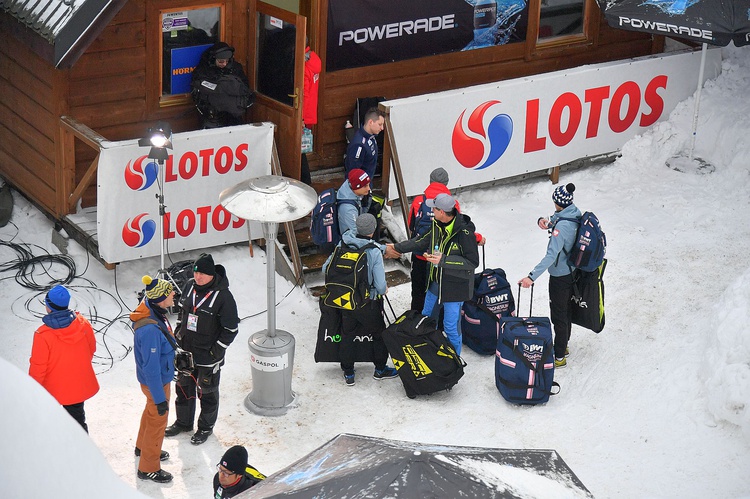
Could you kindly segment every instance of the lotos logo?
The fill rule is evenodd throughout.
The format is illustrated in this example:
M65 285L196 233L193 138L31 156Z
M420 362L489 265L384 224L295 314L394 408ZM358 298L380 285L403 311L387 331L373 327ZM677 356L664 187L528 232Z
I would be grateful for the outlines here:
M150 187L156 180L158 173L158 167L154 161L148 162L144 168L143 163L147 158L147 156L143 156L132 162L128 162L126 169L124 170L125 182L132 190L141 191Z
M488 109L501 102L492 99L475 108L469 117L465 128L463 124L463 120L466 109L462 112L455 125L452 136L452 148L455 157L460 164L467 168L481 170L493 164L501 157L508 147L513 131L513 121L507 114L498 114L492 118L485 129L484 118Z
M122 230L122 239L128 246L137 248L146 245L153 237L156 231L156 222L149 218L143 219L149 214L143 213L133 218L127 220Z

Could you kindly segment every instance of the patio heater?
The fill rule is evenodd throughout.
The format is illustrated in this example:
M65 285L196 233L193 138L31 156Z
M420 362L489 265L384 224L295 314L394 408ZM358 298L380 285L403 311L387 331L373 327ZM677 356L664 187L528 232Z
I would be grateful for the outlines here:
M249 179L223 191L219 197L221 205L229 212L241 218L261 222L266 243L267 307L267 328L252 335L248 341L251 357L253 388L245 400L245 407L251 412L267 416L283 415L296 397L291 387L295 341L290 333L276 328L275 291L275 255L278 224L299 219L309 214L317 202L317 195L314 189L297 180L275 175L268 175Z

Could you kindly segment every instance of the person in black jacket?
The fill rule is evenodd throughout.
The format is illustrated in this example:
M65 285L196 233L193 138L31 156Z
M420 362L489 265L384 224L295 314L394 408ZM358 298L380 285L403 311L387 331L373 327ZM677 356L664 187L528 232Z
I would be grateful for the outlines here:
M252 93L250 92L248 79L241 64L233 58L235 49L224 42L218 42L204 52L198 65L193 72L191 83L193 99L201 116L202 128L213 128L243 124L246 109L252 104Z
M217 472L213 479L214 499L227 499L232 498L252 487L266 477L256 469L248 465L248 452L243 446L235 445L227 450L217 465Z
M180 433L192 431L196 408L196 399L199 394L201 409L197 424L197 430L190 440L195 445L203 444L212 433L218 415L220 370L224 363L225 351L237 335L239 321L235 299L229 289L229 282L223 265L215 265L211 254L201 254L193 266L193 278L188 283L179 303L179 313L175 336L180 347L193 354L195 368L190 375L180 374L176 383L176 399L175 404L177 420L165 430L165 436L174 436Z
M479 256L474 224L468 216L457 211L455 198L442 192L433 199L425 199L425 204L433 210L434 217L429 231L412 239L391 245L395 251L402 253L420 252L429 263L428 286L422 315L437 317L441 305L444 310L444 330L457 354L461 353L462 340L460 328L460 315L463 302L472 298L474 283L474 270L479 266Z

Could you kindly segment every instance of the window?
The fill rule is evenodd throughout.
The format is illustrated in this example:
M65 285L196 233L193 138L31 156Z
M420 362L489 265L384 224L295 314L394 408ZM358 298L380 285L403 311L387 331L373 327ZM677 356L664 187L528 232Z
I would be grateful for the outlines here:
M583 34L583 27L585 0L541 0L540 17L539 24L538 39L550 38L554 37L570 35L579 35Z
M193 70L197 65L204 51L222 38L223 32L223 8L219 5L188 9L160 11L161 40L161 91L160 104L164 105L184 103L190 91L190 84Z

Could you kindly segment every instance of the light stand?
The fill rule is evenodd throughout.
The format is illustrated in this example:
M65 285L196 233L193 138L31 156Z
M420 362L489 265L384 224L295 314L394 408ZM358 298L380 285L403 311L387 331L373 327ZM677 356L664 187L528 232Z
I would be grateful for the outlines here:
M165 265L165 251L164 222L165 213L164 192L164 162L168 159L169 155L167 149L172 149L172 133L170 125L165 122L158 122L156 126L148 129L147 135L138 141L138 145L142 147L150 147L148 158L156 161L159 172L157 184L158 186L158 192L155 196L158 202L159 212L160 267L157 273L157 277L168 280L174 287L177 293L181 295L181 289L169 272Z

